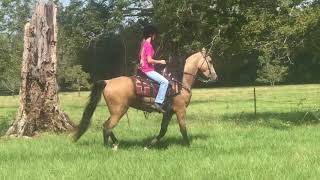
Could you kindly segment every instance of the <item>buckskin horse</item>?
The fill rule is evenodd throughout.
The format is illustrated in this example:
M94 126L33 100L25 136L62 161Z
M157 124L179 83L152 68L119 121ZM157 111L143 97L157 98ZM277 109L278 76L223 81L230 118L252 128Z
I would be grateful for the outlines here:
M93 85L88 103L85 108L81 121L73 137L75 142L83 135L90 125L91 119L97 105L101 98L101 94L102 92L110 114L110 116L107 121L103 124L103 132L104 144L108 146L108 139L111 138L113 147L116 150L118 146L118 141L112 130L127 111L129 107L137 108L137 104L142 107L147 106L136 93L135 90L135 84L131 77L123 76L107 80L102 80L98 81ZM183 140L184 145L190 145L187 134L186 123L186 110L189 104L192 95L191 90L193 84L196 78L197 72L200 70L206 78L213 81L217 80L217 75L213 65L211 57L207 53L207 49L201 49L203 50L190 56L185 61L185 65L183 70L182 83L182 89L176 96L172 97L170 106L163 115L160 132L150 143L147 147L150 147L158 143L165 134L169 123L173 115L176 114Z

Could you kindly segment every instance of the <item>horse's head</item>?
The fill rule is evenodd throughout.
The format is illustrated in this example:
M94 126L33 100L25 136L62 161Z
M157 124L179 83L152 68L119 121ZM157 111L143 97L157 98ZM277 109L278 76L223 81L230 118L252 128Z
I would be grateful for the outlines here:
M200 52L202 56L198 63L198 68L203 74L205 76L209 79L213 81L217 81L218 79L218 77L215 70L213 66L212 58L209 55L206 49L204 47L201 52Z

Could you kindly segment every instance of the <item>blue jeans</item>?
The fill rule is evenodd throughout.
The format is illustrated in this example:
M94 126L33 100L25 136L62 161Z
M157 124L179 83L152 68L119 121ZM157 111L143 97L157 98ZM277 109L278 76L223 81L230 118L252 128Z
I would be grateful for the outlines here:
M156 103L163 104L163 103L165 99L166 94L169 83L167 79L162 76L162 75L155 71L149 71L151 72L147 72L146 75L151 79L159 83L160 85L160 87L157 95L155 101Z

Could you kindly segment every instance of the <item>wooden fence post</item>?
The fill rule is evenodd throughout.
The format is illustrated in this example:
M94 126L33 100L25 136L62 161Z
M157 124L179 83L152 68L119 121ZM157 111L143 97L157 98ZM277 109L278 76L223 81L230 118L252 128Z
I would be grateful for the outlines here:
M254 111L255 117L257 112L256 109L256 89L254 87Z

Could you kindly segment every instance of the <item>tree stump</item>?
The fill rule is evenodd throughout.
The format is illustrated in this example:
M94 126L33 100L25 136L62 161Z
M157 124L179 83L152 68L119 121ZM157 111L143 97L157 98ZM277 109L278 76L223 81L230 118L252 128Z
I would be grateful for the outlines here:
M74 129L75 125L63 111L59 107L59 102L56 76L57 64L56 52L57 42L57 28L56 19L57 9L54 3L50 0L47 4L40 0L37 4L30 23L25 24L24 41L24 46L23 59L21 73L20 102L20 107L15 120L11 127L7 131L6 135L11 136L33 136L40 132L47 131L51 131L60 132Z

